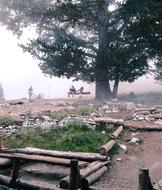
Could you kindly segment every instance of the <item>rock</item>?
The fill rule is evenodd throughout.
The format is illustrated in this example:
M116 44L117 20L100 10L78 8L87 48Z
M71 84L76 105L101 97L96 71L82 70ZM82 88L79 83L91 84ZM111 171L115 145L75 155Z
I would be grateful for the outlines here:
M140 139L135 137L133 137L133 138L128 142L133 144L134 142L136 144L140 142Z
M106 132L104 131L100 132L103 134L106 134Z
M155 124L162 125L162 120L158 120L154 122Z
M123 160L121 158L117 158L116 161L121 162Z
M120 148L126 151L127 150L127 146L123 144L118 144Z

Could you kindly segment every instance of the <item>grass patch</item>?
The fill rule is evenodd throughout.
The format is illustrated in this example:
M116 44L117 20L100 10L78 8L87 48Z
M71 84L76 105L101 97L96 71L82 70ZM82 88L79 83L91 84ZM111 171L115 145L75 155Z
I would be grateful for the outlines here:
M66 110L55 112L52 113L52 118L54 119L61 120L69 115L74 114L80 116L84 116L89 115L97 109L95 107L85 106L80 106L72 110Z
M21 133L16 135L15 137L11 137L5 140L5 146L9 148L12 148L27 147L27 146L39 148L54 150L74 151L89 152L97 152L101 145L106 143L110 140L109 137L109 133L113 131L109 130L106 130L105 134L102 134L100 130L96 129L97 130L92 130L90 129L84 124L79 121L75 121L68 123L68 125L64 128L55 127L51 132L39 129L32 129Z
M0 117L0 126L7 126L5 127L12 125L13 125L14 121L11 117L3 116L5 117Z

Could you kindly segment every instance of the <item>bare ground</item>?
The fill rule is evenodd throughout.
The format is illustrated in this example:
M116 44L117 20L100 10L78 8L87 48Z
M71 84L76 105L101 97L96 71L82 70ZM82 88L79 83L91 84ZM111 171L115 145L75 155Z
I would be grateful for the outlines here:
M136 136L141 139L142 142L138 145L130 145L129 143L127 152L119 148L119 153L113 156L112 162L110 168L109 166L109 170L96 185L98 187L102 189L109 190L137 190L138 188L138 178L139 168L143 166L149 168L151 178L152 182L156 182L160 180L162 177L162 133L160 132L141 132ZM123 137L124 141L119 143L127 144L126 143L126 141L130 139L131 135L131 132L126 132ZM120 162L115 159L120 158L121 158L121 162Z
M140 138L142 142L138 145L134 145L128 144L128 140L133 137L131 131L125 131L125 133L120 141L121 144L125 144L128 148L126 152L120 148L118 154L114 155L112 159L111 165L107 173L102 177L100 181L94 185L100 189L111 190L134 190L138 189L138 176L139 168L143 166L149 168L152 182L158 182L162 177L162 132L140 132L136 137ZM33 112L44 110L49 110L56 111L64 109L67 107L56 103L57 101L53 100L47 101L39 101L30 103L26 102L22 105L11 106L1 109L0 115L15 114L19 114L16 112L20 112L20 113L29 109ZM128 112L123 115L115 114L111 117L118 118L127 118ZM117 158L121 158L121 162L116 160ZM68 106L74 106L73 104Z

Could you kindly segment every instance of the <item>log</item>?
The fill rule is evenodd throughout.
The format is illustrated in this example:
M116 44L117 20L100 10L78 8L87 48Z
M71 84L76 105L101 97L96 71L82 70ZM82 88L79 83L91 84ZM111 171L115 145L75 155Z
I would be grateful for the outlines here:
M12 160L7 158L0 158L0 168L2 168L8 166L12 164Z
M107 165L109 162L110 161L102 162L100 161L96 161L91 163L84 169L81 169L80 172L80 178L84 178L88 176L89 175L102 167ZM66 177L62 179L61 178L59 185L60 183L60 188L66 188L64 189L70 188L70 177L68 176Z
M137 112L136 113L136 114L141 115L149 115L150 113L150 111L139 111Z
M4 148L3 152L11 152L30 154L41 155L54 157L63 158L72 159L76 159L88 161L94 161L98 160L105 161L107 160L106 156L101 155L98 153L91 153L75 152L71 152L59 151L49 150L34 148L28 147L26 148L15 149L9 150L5 150Z
M162 119L162 114L151 114L150 116L153 118L158 119Z
M98 123L112 124L123 125L124 124L124 120L122 119L115 119L108 117L98 117L100 118L95 118L95 122Z
M108 154L108 150L109 151L113 148L116 143L116 140L110 140L109 142L101 147L99 151L101 155L107 155Z
M84 169L81 170L80 175L81 178L85 178L86 177L92 173L96 171L100 168L104 166L109 165L107 164L111 162L110 161L102 162L99 161L95 162L92 164L93 163L89 164L89 166Z
M4 158L17 159L27 161L39 162L49 164L51 164L63 166L70 166L70 160L68 159L60 158L56 158L47 156L35 155L31 155L16 153L8 154L10 153L0 153L0 158ZM80 161L79 163L79 167L81 168L86 167L88 163L86 162Z
M71 160L70 175L70 190L77 190L77 189L79 185L78 186L79 182L80 174L78 163L78 160L72 159L74 160Z
M149 170L146 168L140 168L139 171L139 183L138 190L153 190L153 185L152 187L151 181L149 175Z
M151 113L157 110L157 108L153 107L151 108L138 108L134 111L136 112L145 111L149 111Z
M123 126L121 126L109 136L111 137L111 138L115 140L117 137L118 139L118 136L122 133L123 129Z
M89 186L93 184L93 183L97 181L106 173L107 169L107 167L105 166L101 168L87 177L82 179L81 180L81 189L83 190L87 190Z
M131 128L140 130L155 131L162 131L162 125L155 124L142 121L136 121L128 120L130 121L125 121L124 127L127 128Z
M61 190L61 189L52 184L39 182L37 181L29 181L21 179L20 179L16 181L15 186L16 187L21 189L21 188L29 190L41 190L39 189L46 190ZM0 174L0 184L5 185L5 186L10 187L10 184L11 178Z

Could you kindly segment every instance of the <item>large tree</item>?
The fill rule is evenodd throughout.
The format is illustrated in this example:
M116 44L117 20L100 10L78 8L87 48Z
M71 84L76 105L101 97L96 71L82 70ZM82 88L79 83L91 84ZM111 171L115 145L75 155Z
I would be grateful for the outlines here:
M23 49L29 52L35 57L40 60L40 67L44 73L54 76L72 78L76 80L82 80L96 83L96 99L108 99L116 96L119 82L124 81L132 82L140 76L144 75L148 70L148 54L143 52L143 46L132 43L129 33L125 33L133 18L127 19L122 11L125 10L127 13L127 6L118 7L115 11L109 11L108 7L111 0L31 0L0 0L0 21L16 34L21 35L25 27L31 26L35 28L37 33L37 37L24 46ZM114 87L111 91L110 85L110 81L114 81Z
M154 62L154 69L152 69L152 73L154 74L156 80L161 81L162 81L162 0L127 0L125 4L121 7L121 11L122 17L129 18L130 22L130 24L125 33L124 35L128 37L128 39L132 41L138 48L139 44L143 46L144 52L143 50L144 55L146 53L150 59ZM128 35L126 34L129 33Z

